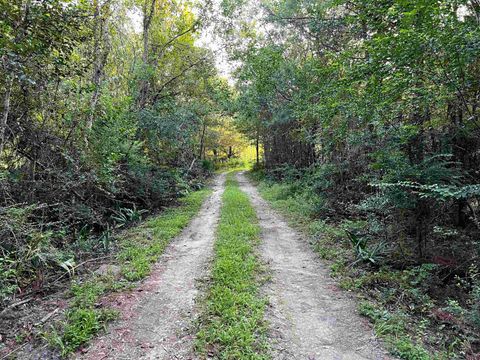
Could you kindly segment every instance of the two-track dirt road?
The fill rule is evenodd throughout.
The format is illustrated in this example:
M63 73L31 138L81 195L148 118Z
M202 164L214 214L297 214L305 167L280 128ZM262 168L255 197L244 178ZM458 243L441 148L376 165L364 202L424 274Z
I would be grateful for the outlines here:
M242 191L248 194L257 213L262 231L262 242L259 248L260 254L271 272L271 281L264 287L264 294L269 298L269 306L266 314L270 329L271 355L273 359L364 360L377 360L389 358L379 344L365 321L356 313L354 301L336 287L334 282L329 278L328 271L321 263L302 236L294 230L261 198L256 189L246 178L244 174L237 174ZM131 359L198 359L193 351L194 333L193 325L197 314L195 300L199 295L198 280L205 278L212 255L216 227L221 209L221 196L223 192L225 176L216 177L213 194L207 200L196 217L177 239L173 241L159 261L153 273L141 286L136 293L122 300L128 303L120 319L110 327L107 334L97 339L87 351L77 357L93 360L104 359L126 360Z
M213 249L216 225L220 214L221 198L224 188L225 175L215 178L212 194L203 205L199 213L177 239L172 242L160 259L151 276L144 281L140 289L138 299L121 299L131 302L125 310L121 320L111 326L107 335L99 338L81 358L94 360L105 359L125 360L148 359L193 359L193 339L191 326L195 316L195 299L198 294L197 280L205 277Z

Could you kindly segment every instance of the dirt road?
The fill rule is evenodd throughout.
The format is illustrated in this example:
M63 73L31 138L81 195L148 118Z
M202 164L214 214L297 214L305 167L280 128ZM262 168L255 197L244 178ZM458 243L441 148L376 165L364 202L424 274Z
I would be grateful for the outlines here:
M135 293L139 294L137 299L128 298L120 300L130 302L131 308L126 308L122 313L122 320L115 323L111 328L108 334L98 339L81 358L94 360L105 359L125 360L140 359L192 359L193 338L191 326L196 315L195 301L198 291L196 281L205 277L213 249L216 225L220 214L221 196L224 189L225 175L220 175L215 181L212 194L202 207L199 213L185 230L167 249L160 259L152 274Z
M271 331L271 343L274 359L331 360L370 360L389 359L376 340L373 333L362 318L355 312L355 303L336 287L334 282L329 276L327 268L321 264L306 241L277 214L270 207L260 196L257 190L246 178L244 174L238 174L238 179L242 190L248 194L257 213L262 231L261 255L272 272L272 280L266 287L265 292L271 303L266 315Z
M271 357L276 360L371 360L390 359L377 341L367 322L357 314L355 302L337 287L304 238L287 224L260 196L256 188L241 173L237 175L242 190L248 194L257 213L262 231L262 242L259 249L262 258L271 272L272 279L263 290L270 303L267 312L267 320L270 326ZM108 334L98 339L81 358L88 359L115 359L119 360L144 359L197 359L193 352L194 330L192 326L197 315L195 300L199 293L196 281L207 276L209 261L212 255L216 227L221 209L221 197L224 187L225 176L219 176L215 182L213 193L203 206L198 215L186 229L168 248L153 273L136 292L136 296L121 300L128 304L123 314L123 318L112 326Z

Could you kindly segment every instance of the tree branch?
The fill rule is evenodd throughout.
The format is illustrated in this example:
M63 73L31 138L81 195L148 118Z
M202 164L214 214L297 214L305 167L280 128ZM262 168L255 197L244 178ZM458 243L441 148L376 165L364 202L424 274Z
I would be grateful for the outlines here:
M179 38L194 30L196 26L198 23L198 21L197 20L191 27L176 35L168 41L162 46L158 52L159 56L163 54L163 53L168 47L170 45Z
M157 100L158 100L163 90L170 84L182 76L191 69L207 59L207 57L202 57L202 58L195 62L190 64L185 68L178 74L173 77L163 84L158 91L153 99L154 104Z

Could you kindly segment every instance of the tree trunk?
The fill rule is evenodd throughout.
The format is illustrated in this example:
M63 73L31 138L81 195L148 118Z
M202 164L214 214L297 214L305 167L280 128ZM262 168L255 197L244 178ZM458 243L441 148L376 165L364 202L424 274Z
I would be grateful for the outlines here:
M7 124L7 122L10 110L10 103L11 93L13 85L13 80L14 79L10 78L7 81L6 86L6 90L3 103L3 112L0 125L0 159L2 155L5 145L5 136Z
M205 143L204 145L205 139L206 129L206 125L204 122L201 138L200 147L199 156L200 160L202 160L202 156L204 156L204 151Z
M143 8L144 17L143 20L143 50L142 57L144 69L142 70L147 71L149 63L149 32L152 19L154 14L155 8L156 0L151 0L150 7L150 11L148 8L148 0L145 0ZM147 102L148 86L148 79L146 78L146 74L142 74L143 77L140 89L139 105L140 109L144 108Z
M2 157L5 146L5 136L8 118L10 111L10 103L11 95L13 84L13 77L7 77L5 85L5 95L3 101L3 112L2 117L0 121L0 157ZM21 30L15 39L16 42L20 42L25 35L26 29L26 25L30 9L31 0L25 2L23 8L22 25ZM4 68L8 74L8 67L6 63L6 58L2 55L2 64Z
M93 65L94 63L92 78L92 82L94 86L94 91L91 99L90 114L88 118L86 127L89 131L92 128L95 115L96 106L98 101L99 94L99 90L100 76L101 72L99 63L100 61L100 39L101 35L100 14L100 9L99 5L98 0L93 0L94 12L94 40L93 59L94 57Z
M256 141L256 163L258 167L260 163L259 154L259 139L260 133L258 128L257 126Z
M98 0L93 0L94 12L94 35L93 64L92 83L94 88L90 104L90 112L86 126L87 131L92 129L94 122L99 99L102 79L104 75L104 69L107 62L109 51L108 34L107 17L108 15L103 12ZM109 5L107 0L103 5L104 8ZM87 138L87 134L85 134L85 142L88 143Z

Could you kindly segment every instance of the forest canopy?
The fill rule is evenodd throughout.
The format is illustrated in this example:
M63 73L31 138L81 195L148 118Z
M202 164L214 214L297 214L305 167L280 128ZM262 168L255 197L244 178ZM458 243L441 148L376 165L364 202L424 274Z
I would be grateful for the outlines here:
M305 170L314 181L313 188L319 197L327 196L319 209L344 212L354 208L377 213L398 223L399 210L406 222L391 235L396 238L399 231L416 242L413 251L420 258L430 257L435 246L432 232L435 226L469 228L464 235L473 242L478 229L477 212L479 149L479 59L480 49L479 4L475 1L307 1L265 1L260 3L263 13L262 26L240 17L238 23L222 24L230 27L224 38L242 42L245 47L233 46L231 56L242 64L234 72L238 80L237 117L238 127L253 140L261 142L265 152L264 165L269 172L280 177L288 176L299 177ZM224 13L243 11L239 7L224 3ZM244 28L259 30L245 32Z

